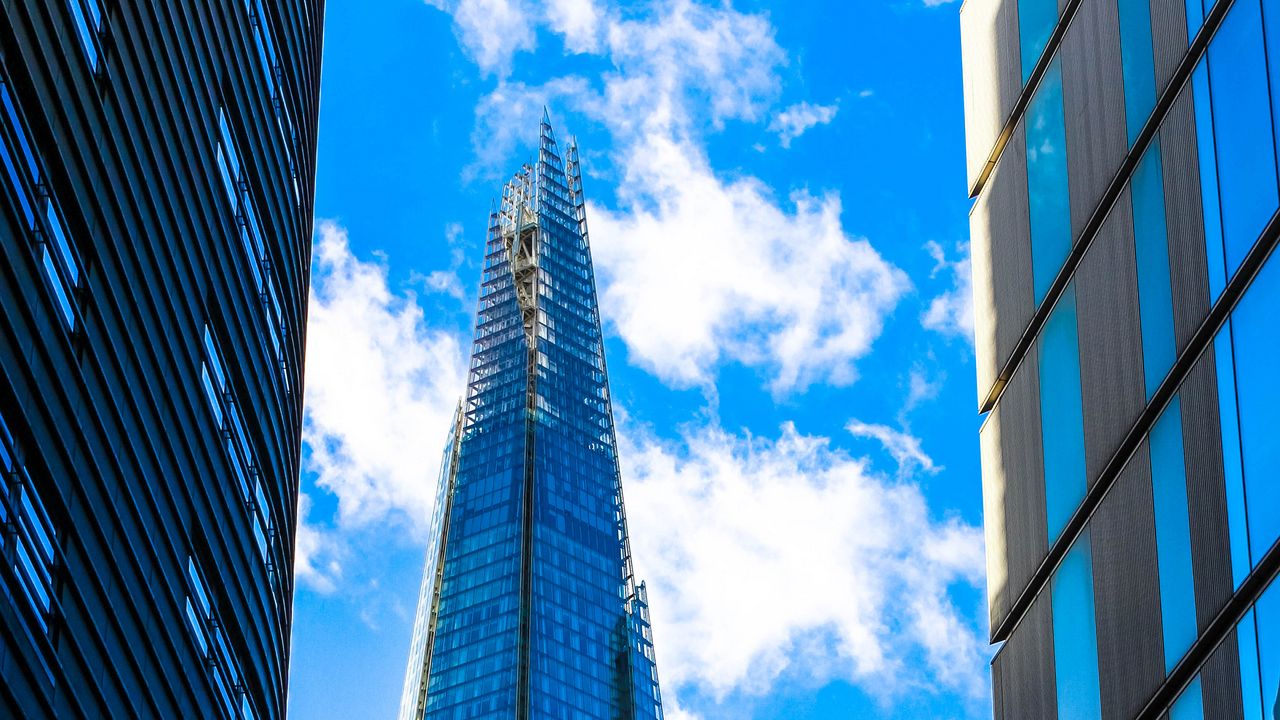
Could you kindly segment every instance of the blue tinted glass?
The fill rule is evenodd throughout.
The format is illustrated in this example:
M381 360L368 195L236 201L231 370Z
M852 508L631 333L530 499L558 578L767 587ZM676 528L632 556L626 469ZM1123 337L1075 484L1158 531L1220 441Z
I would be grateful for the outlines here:
M1058 720L1095 720L1101 717L1099 672L1090 540L1087 529L1068 552L1051 581L1054 641L1054 653L1058 714Z
M1201 680L1198 675L1186 688L1170 710L1170 720L1204 720L1202 686Z
M1264 716L1263 712L1262 687L1258 649L1259 645L1255 609L1250 609L1237 627L1237 639L1243 703L1243 720L1263 720Z
M1217 383L1226 498L1227 504L1233 587L1238 588L1250 572L1251 566L1248 536L1243 469L1241 457L1240 434L1233 354L1231 342L1231 322L1229 319L1214 340L1214 352Z
M1256 618L1257 644L1259 652L1259 675L1264 717L1268 720L1280 720L1280 583L1273 582L1256 604Z
M1277 207L1277 186L1274 142L1260 7L1257 0L1242 0L1233 5L1210 46L1208 56L1226 266L1228 275L1233 274Z
M1194 38L1203 24L1205 12L1202 0L1186 0L1187 33L1188 41Z
M1027 113L1026 130L1028 173L1028 191L1033 268L1033 286L1036 305L1040 304L1070 252L1072 241L1061 70L1059 60L1055 59L1030 102Z
M1135 170L1131 185L1143 358L1146 398L1150 399L1174 362L1176 351L1173 321L1173 309L1163 187L1163 178L1159 140L1153 143Z
M1018 0L1018 10L1022 81L1025 86L1037 61L1044 50L1052 34L1058 18L1058 9L1057 0Z
M1151 9L1150 0L1118 0L1118 5L1126 118L1129 146L1133 144L1138 134L1154 107L1156 98L1151 22Z
M1280 262L1274 258L1264 266L1234 311L1231 324L1234 353L1236 395L1239 411L1239 423L1251 557L1255 566L1280 535L1280 482L1276 482L1276 468L1280 466L1280 443L1276 439L1276 429L1280 422L1280 374L1277 370L1277 360L1280 356L1280 334L1276 331L1275 316L1280 304Z
M1084 496L1087 488L1084 460L1083 420L1074 285L1069 285L1047 321L1040 336L1040 386L1048 542L1054 543Z
M1159 581L1166 673L1171 670L1197 637L1198 629L1195 611L1195 596L1192 568L1189 511L1183 450L1180 402L1176 396L1152 429L1150 435L1150 444L1157 552L1157 571Z
M1221 208L1219 204L1218 174L1210 84L1206 57L1193 73L1192 80L1202 205L1208 268L1208 281L1211 301L1216 300L1224 288L1227 277L1226 263L1223 244Z

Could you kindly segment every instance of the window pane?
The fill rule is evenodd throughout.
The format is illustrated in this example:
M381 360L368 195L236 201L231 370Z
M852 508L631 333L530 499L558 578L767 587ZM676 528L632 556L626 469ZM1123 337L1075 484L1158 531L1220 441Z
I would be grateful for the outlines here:
M1241 0L1233 5L1210 46L1208 54L1226 265L1228 274L1232 275L1277 207L1275 152L1259 0Z
M1128 144L1132 146L1138 134L1154 107L1156 97L1151 22L1151 0L1118 0L1118 8L1121 42L1124 91Z
M1072 239L1071 234L1062 80L1059 60L1054 59L1028 107L1026 125L1028 176L1028 189L1035 303L1039 306L1070 251Z
M1186 688L1170 710L1170 720L1203 720L1204 716L1201 678L1197 676Z
M1086 474L1084 460L1083 420L1074 285L1070 285L1047 320L1040 339L1040 385L1048 541L1054 543L1086 493Z
M1263 708L1263 716L1268 720L1280 720L1280 583L1273 582L1256 604L1257 637L1259 653L1259 674Z
M1090 541L1086 530L1064 558L1051 582L1058 720L1095 720L1101 717L1097 640Z
M1205 234L1210 300L1215 301L1223 291L1227 277L1226 264L1222 239L1222 220L1219 199L1217 160L1214 138L1214 124L1207 61L1206 57L1195 70L1192 77L1202 208Z
M1157 553L1157 571L1161 598L1160 615L1162 622L1166 673L1170 672L1198 636L1192 566L1189 512L1183 449L1180 401L1176 396L1152 429L1149 440L1150 445Z
M1158 138L1146 153L1136 169L1131 183L1131 187L1144 372L1147 401L1151 398L1175 360L1176 352L1173 318L1173 309L1163 187L1163 175Z
M1058 15L1057 0L1019 0L1018 7L1019 31L1021 51L1022 83L1025 85L1036 63L1046 46L1056 24Z
M1224 474L1233 581L1233 587L1238 588L1250 572L1251 564L1249 554L1244 483L1240 449L1240 435L1236 397L1235 375L1231 345L1231 320L1224 327L1215 338L1214 351L1217 380Z
M1275 327L1275 316L1280 304L1280 262L1274 259L1265 265L1234 311L1231 326L1234 351L1235 378L1249 536L1250 555L1255 566L1280 535L1280 482L1276 481L1277 469L1280 465L1280 442L1276 442L1276 429L1280 422L1280 375L1277 371L1277 360L1280 356L1280 336Z

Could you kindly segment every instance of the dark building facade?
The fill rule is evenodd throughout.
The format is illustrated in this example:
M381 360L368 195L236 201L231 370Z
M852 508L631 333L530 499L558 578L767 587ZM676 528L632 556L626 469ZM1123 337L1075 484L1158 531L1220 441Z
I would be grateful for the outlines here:
M284 718L286 707L302 401L302 377L324 0L3 0L0 4L0 474L0 717Z
M500 208L491 215L468 387L451 431L442 467L399 718L403 720L481 718L661 720L662 712L645 589L633 576L611 406L576 143L561 152L544 115L538 162L523 168L504 188Z
M1280 260L1273 251L1280 233L1277 134L1280 129L1280 0L967 0L961 11L967 126L979 397L992 642L1002 643L991 666L996 718L1277 718L1280 686L1280 556Z

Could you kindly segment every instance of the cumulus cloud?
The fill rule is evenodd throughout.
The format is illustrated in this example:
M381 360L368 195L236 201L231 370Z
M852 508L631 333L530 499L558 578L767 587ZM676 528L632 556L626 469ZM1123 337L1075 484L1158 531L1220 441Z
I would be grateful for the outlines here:
M504 77L510 74L513 58L516 53L536 48L536 19L524 0L425 0L427 4L451 14L460 44L483 72Z
M678 442L665 442L624 423L622 450L632 540L639 573L648 578L660 666L665 682L676 688L694 685L721 698L731 691L765 694L784 676L799 676L821 683L837 678L856 683L869 693L883 698L914 690L955 693L980 701L986 695L985 650L972 609L956 607L949 590L954 586L979 587L985 569L981 530L956 520L932 518L917 484L876 474L866 459L850 456L825 438L805 435L786 423L776 439L744 437L713 427L688 429Z
M926 244L926 249L936 263L930 277L945 275L950 277L953 287L932 299L921 317L921 323L926 328L940 333L964 338L972 342L974 335L973 298L971 260L968 243L962 243L957 246L959 258L955 260L950 259L942 246L932 240Z
M342 561L345 555L345 545L329 531L310 521L311 498L305 493L299 493L298 522L295 543L294 571L297 582L305 585L323 594L333 593L337 588L343 573Z
M344 228L326 221L319 226L314 253L307 340L307 374L303 438L310 450L307 469L317 474L316 484L338 496L338 523L355 528L396 514L413 528L423 529L428 521L440 459L452 414L464 386L465 368L463 349L456 335L426 327L421 308L412 294L395 294L388 286L385 266L356 258L351 252Z
M855 419L848 422L846 429L856 437L875 439L897 463L900 475L908 475L917 470L932 473L940 469L928 455L923 451L920 439L906 432L880 424L870 424Z
M711 386L719 363L731 360L764 370L773 393L781 395L818 382L846 385L857 379L855 361L869 351L886 318L909 287L906 276L886 261L868 241L844 230L839 193L796 190L780 201L771 187L750 175L722 178L709 163L701 132L733 120L762 120L780 90L777 70L787 62L766 16L740 13L730 8L676 0L659 6L652 17L628 20L606 12L603 53L614 69L597 78L556 77L537 85L501 81L477 108L476 148L480 166L498 165L528 133L546 103L571 108L604 128L612 138L611 162L620 170L614 206L593 202L588 211L601 290L602 313L626 343L631 360L674 386ZM802 110L784 111L788 133L800 132ZM804 105L810 115L822 116L827 110Z
M775 132L779 138L779 144L785 148L789 148L792 141L813 127L830 123L836 116L839 104L825 105L814 105L807 102L802 102L791 106L775 114L769 126L769 130Z

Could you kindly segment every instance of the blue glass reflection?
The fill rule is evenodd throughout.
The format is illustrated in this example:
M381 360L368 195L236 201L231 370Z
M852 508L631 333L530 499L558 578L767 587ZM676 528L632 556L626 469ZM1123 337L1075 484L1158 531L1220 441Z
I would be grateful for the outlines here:
M1157 138L1143 157L1136 169L1131 184L1143 359L1146 397L1149 401L1175 360L1176 352L1173 317L1173 306L1167 236L1160 145Z
M1095 720L1101 717L1099 672L1090 539L1086 529L1063 559L1051 582L1058 720Z
M1241 459L1240 433L1236 397L1235 376L1231 343L1231 321L1229 320L1213 341L1218 394L1218 403L1227 508L1233 587L1238 589L1251 570L1248 535L1243 470Z
M1062 80L1060 61L1055 57L1027 109L1026 131L1029 210L1033 268L1033 287L1036 306L1040 304L1070 252L1072 239Z
M1083 416L1074 285L1069 285L1046 322L1040 337L1040 392L1048 541L1054 543L1085 494L1087 486L1084 459Z
M1274 141L1260 6L1257 0L1242 0L1233 5L1210 46L1208 54L1215 142L1227 275L1233 274L1276 209L1278 198Z
M1170 671L1195 640L1198 632L1195 610L1195 590L1193 581L1189 513L1182 435L1180 400L1176 396L1151 430L1149 437L1157 551L1157 572L1159 584L1166 673Z
M1201 680L1198 675L1182 693L1170 710L1170 720L1204 720L1202 685Z
M1255 610L1250 609L1237 627L1237 640L1243 704L1243 720L1260 720L1264 718L1258 647L1259 646Z
M1132 146L1138 134L1154 108L1156 97L1154 58L1152 39L1150 0L1118 0L1122 63L1128 144Z
M1255 605L1259 671L1259 683L1263 706L1263 716L1268 720L1280 720L1280 668L1280 583L1273 582Z
M1277 371L1277 360L1280 356L1280 336L1275 327L1275 314L1280 305L1280 262L1274 258L1265 265L1234 311L1231 324L1234 354L1235 378L1251 558L1255 566L1280 535L1280 483L1276 482L1276 468L1280 466L1280 442L1276 441L1276 428L1280 421L1280 375Z
M1218 177L1211 95L1207 61L1206 57L1193 73L1192 79L1202 210L1204 226L1210 302L1216 301L1225 287L1227 273L1223 242L1221 210L1219 203Z
M1046 47L1056 25L1058 14L1057 0L1018 0L1018 11L1022 77L1022 84L1026 84L1036 63Z

